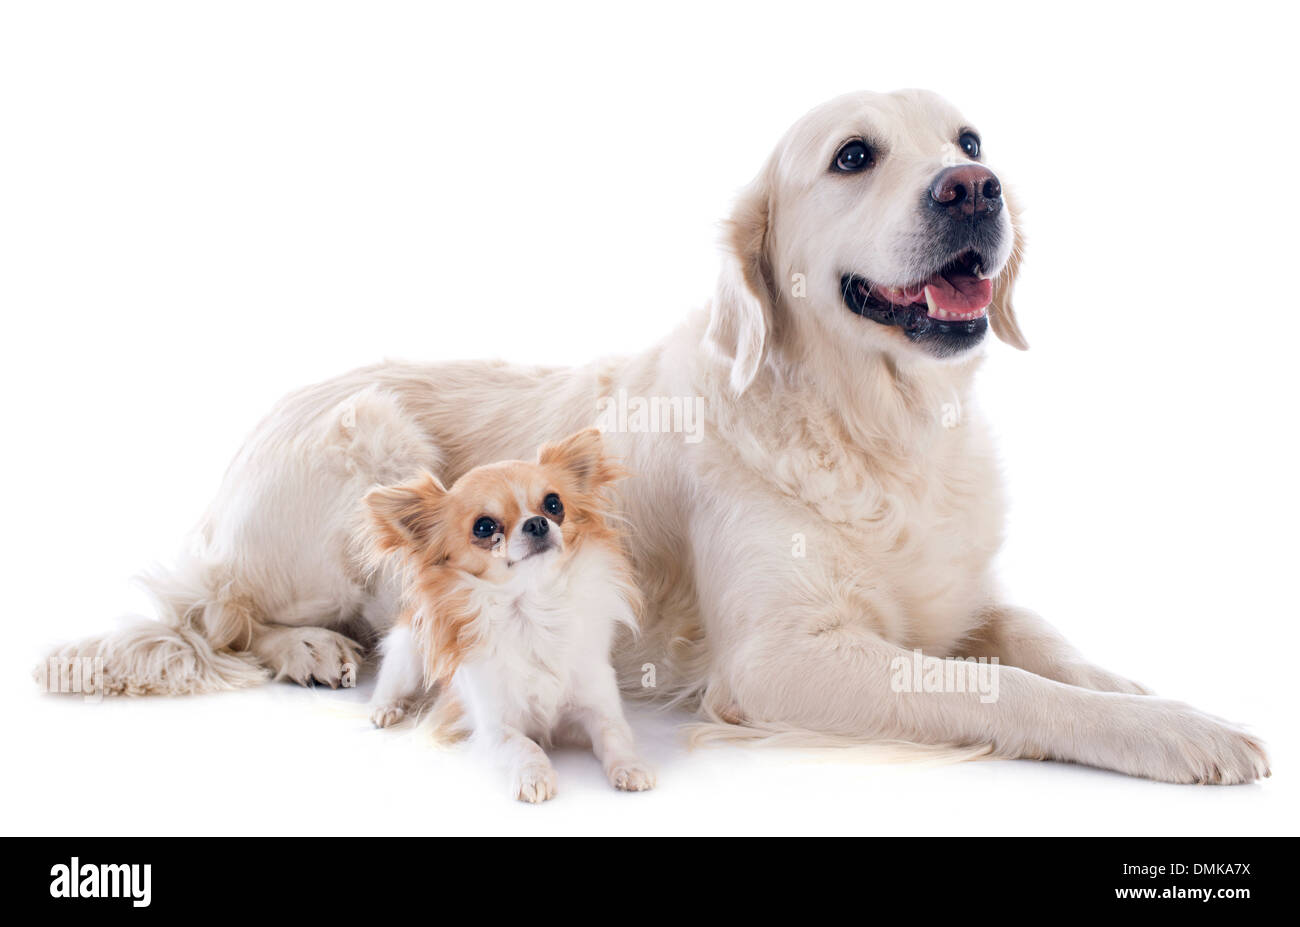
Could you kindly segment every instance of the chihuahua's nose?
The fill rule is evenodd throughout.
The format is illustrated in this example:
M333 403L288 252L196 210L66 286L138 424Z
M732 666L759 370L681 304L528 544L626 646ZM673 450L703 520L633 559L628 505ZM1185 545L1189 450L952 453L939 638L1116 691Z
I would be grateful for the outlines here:
M540 516L535 516L526 520L522 526L522 530L526 534L539 539L547 535L549 528L548 520L544 517Z

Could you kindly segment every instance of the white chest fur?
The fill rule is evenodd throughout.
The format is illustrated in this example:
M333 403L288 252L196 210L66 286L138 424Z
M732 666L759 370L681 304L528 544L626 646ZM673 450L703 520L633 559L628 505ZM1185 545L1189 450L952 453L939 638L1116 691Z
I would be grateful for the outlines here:
M777 390L734 404L720 403L716 426L724 439L696 456L702 468L713 471L703 482L745 482L749 524L768 522L774 561L763 569L780 574L779 556L801 586L814 592L808 599L827 602L826 612L855 616L894 643L942 653L971 631L991 592L991 562L1001 542L1003 501L990 441L982 420L951 391L934 390L932 400L911 408L877 408L865 422L854 422L805 393ZM753 414L752 399L769 404L765 415ZM763 496L770 502L760 507L753 502ZM823 620L813 608L809 621Z
M519 564L519 577L504 586L479 585L473 588L471 605L481 609L482 640L457 671L455 682L476 728L501 722L544 742L584 692L610 675L609 657L615 624L636 621L611 574L613 563L599 549L577 553L559 569L545 558Z

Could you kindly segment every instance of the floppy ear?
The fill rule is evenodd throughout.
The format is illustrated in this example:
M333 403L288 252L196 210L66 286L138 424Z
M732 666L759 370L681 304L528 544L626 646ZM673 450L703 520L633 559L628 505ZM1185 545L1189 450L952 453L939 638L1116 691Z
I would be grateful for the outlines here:
M766 252L766 244L770 215L770 194L766 177L761 175L742 194L725 226L725 253L705 340L719 356L731 362L730 383L737 394L743 392L754 379L764 358L768 342L772 335L774 296Z
M1024 242L1019 210L1009 191L1004 190L1004 197L1013 227L1013 246L1012 253L1005 267L994 283L993 301L990 310L990 322L994 332L1002 341L1020 350L1028 350L1028 344L1021 331L1012 306L1013 290L1023 252Z
M441 515L441 505L446 496L446 489L432 473L425 471L415 480L400 485L373 488L365 497L364 501L370 516L374 544L380 552L389 553L401 551L414 552L428 547L434 538Z
M560 441L543 445L538 452L538 463L545 466L553 466L565 470L571 475L580 491L585 492L596 490L624 475L622 468L611 458L606 456L603 438L599 429L592 427L578 432Z

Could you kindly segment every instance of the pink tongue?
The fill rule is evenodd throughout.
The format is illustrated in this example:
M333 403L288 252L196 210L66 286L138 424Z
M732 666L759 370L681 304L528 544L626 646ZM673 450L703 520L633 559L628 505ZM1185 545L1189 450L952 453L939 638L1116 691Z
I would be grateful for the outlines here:
M921 284L906 288L903 295L910 302L925 302L925 288L929 287L931 296L937 307L949 312L969 312L982 309L991 302L992 280L987 278L983 279L966 275L955 275L950 279L937 274Z

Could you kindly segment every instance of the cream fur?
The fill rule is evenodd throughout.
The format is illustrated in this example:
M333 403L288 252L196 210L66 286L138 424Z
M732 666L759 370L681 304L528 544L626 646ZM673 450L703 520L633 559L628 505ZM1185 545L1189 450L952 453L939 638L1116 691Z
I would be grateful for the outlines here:
M970 389L981 349L944 361L927 356L892 330L846 311L838 288L847 269L891 285L915 277L924 245L915 213L929 177L961 155L952 140L966 121L938 96L911 91L844 96L817 109L793 126L736 207L716 299L662 343L637 356L549 372L487 363L381 364L309 388L286 398L252 434L198 532L198 554L180 572L156 581L163 623L65 648L63 654L103 654L111 692L184 692L243 685L286 673L293 647L317 627L335 630L357 618L380 630L394 619L391 579L366 573L353 547L360 499L367 488L433 469L448 485L476 464L531 455L536 446L596 422L597 400L624 388L630 395L704 397L705 439L692 445L673 433L609 434L606 441L634 475L617 490L647 611L640 637L621 637L615 651L624 686L636 693L644 662L656 665L658 685L649 695L697 706L709 720L741 722L749 732L807 730L835 738L974 746L1002 756L1048 757L1174 782L1245 782L1268 774L1263 747L1245 731L1092 666L1036 616L1003 604L990 569L1001 539L1003 502L988 432ZM899 694L888 686L889 661L915 646L931 659L993 653L1003 661L1000 699L992 705L961 694ZM1010 303L1020 234L1009 208L991 319L995 333L1020 348L1025 343ZM880 141L882 157L869 176L847 179L826 172L840 142L860 132ZM341 655L327 646L310 675L332 679ZM287 638L272 649L258 645L274 632ZM804 538L806 557L791 555L794 536Z

